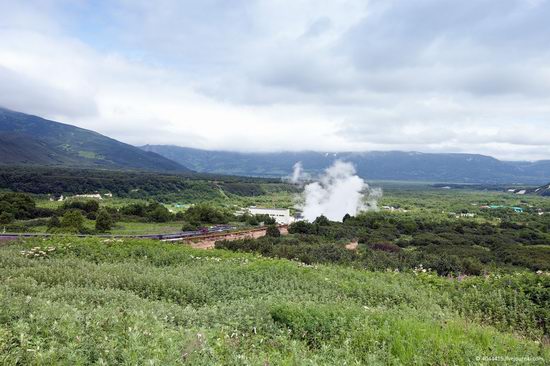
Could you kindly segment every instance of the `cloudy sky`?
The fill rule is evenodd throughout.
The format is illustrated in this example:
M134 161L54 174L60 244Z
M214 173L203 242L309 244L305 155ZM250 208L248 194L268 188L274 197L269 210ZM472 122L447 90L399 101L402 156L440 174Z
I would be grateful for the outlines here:
M89 128L132 144L173 144L200 148L248 151L312 150L329 151L372 150L411 150L427 152L467 152L487 154L510 160L550 159L550 0L178 0L35 0L0 0L0 106Z

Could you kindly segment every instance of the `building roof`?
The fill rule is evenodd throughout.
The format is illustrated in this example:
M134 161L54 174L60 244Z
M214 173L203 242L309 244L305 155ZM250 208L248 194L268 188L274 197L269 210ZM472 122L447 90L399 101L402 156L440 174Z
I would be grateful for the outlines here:
M252 209L261 210L278 211L287 211L290 209L280 208L273 208L255 207L250 207L247 209L252 210Z

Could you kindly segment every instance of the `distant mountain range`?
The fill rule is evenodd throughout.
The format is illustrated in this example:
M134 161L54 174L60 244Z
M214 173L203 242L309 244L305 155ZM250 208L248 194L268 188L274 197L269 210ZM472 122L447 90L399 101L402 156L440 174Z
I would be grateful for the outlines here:
M332 153L310 152L245 153L222 151L210 151L167 145L144 145L142 149L160 154L193 170L201 172L235 175L278 177L291 175L293 164L300 161L307 172L314 174L320 173L338 159L351 162L355 165L359 175L370 180L383 180L445 182L537 185L550 181L550 160L534 162L513 162L501 161L491 157L473 154L455 154L447 153L441 154L393 151L385 152L350 152Z
M359 175L370 180L422 181L429 182L539 185L550 181L550 160L534 162L509 162L482 155L468 154L433 154L395 151L385 152L349 152L333 153L311 152L245 153L222 151L210 151L167 145L146 145L140 148L123 143L92 131L26 114L0 108L0 164L20 165L65 166L92 168L172 172L177 173L194 171L204 173L265 177L281 177L290 176L294 163L302 162L305 171L315 175L320 173L338 159L351 162L356 166Z
M134 146L123 143L92 131L26 114L0 108L0 164L19 164L86 167L92 168L138 170L157 171L184 172L189 170L177 163L153 152L147 152Z

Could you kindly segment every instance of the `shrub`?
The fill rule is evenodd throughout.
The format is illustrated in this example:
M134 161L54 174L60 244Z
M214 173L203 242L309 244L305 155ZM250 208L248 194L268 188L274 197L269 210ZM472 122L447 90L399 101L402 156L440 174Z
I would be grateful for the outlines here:
M255 215L258 223L262 223L265 225L274 225L276 224L276 220L270 216L266 214L260 215L261 214L256 214L258 215Z
M398 245L388 242L378 242L380 243L375 243L370 245L369 248L373 249L371 250L376 250L394 253L401 251L401 249Z
M7 213L13 215L15 219L28 219L36 217L36 206L34 201L29 195L21 193L7 193L3 194L0 194L0 213Z
M427 263L424 264L424 267L430 268L436 271L440 275L445 276L449 275L458 274L462 272L462 266L460 261L458 257L453 255L439 255Z
M152 221L155 222L165 222L169 221L172 217L172 215L167 208L159 204L157 204L153 210L148 212L147 214L147 218Z
M61 220L61 228L67 231L72 232L79 233L83 231L84 227L84 218L79 210L72 209L67 211L66 211Z
M194 225L188 222L184 222L182 226L181 230L185 232L186 231L194 231L198 229L197 225Z
M207 224L225 224L229 222L230 216L227 212L209 205L204 204L200 204L191 207L187 209L184 214L184 219L189 222L195 224L195 223L200 224L200 223Z
M58 216L53 215L49 220L47 224L48 230L49 231L56 228L60 228L61 227L61 223L58 217Z
M13 214L6 212L4 212L0 214L0 224L9 224L13 222L14 220L15 219Z
M106 232L110 230L113 224L113 221L111 216L105 209L101 209L98 213L95 225L96 230L99 232Z
M267 227L266 232L266 236L270 237L274 237L276 238L281 236L280 230L274 225L271 225Z
M330 222L326 216L322 215L315 219L313 223L319 226L329 226L330 224Z
M313 234L317 233L317 230L315 225L307 222L305 221L298 221L289 225L288 232L292 234Z
M83 211L87 213L97 212L99 209L99 203L95 200L92 199L88 200L80 200L76 199L78 200L71 200L64 202L61 208L62 211L77 209Z
M483 266L479 260L475 258L464 258L462 262L463 272L464 274L471 275L481 275L483 271Z

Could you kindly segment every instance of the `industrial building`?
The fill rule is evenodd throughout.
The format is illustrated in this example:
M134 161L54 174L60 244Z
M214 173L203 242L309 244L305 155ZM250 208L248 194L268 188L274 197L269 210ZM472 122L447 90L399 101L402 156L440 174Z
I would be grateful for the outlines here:
M262 208L253 206L246 209L251 215L268 215L276 220L278 224L288 225L294 221L290 214L290 209L272 208Z

